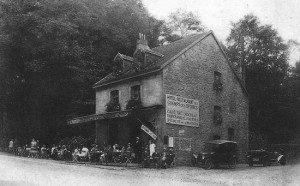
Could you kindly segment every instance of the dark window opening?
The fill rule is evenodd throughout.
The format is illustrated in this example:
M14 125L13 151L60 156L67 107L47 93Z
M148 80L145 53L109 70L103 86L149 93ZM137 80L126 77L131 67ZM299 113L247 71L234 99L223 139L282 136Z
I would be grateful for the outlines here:
M130 98L127 103L126 108L127 109L137 109L141 107L142 107L141 102L140 87L140 85L136 85L131 87L131 94Z
M214 78L213 89L217 91L221 91L223 87L221 80L221 73L216 71L214 73Z
M218 125L222 124L222 114L221 107L219 106L214 106L214 117L213 118L214 124Z
M110 101L114 103L119 103L119 91L117 90L113 90L115 91L111 91L110 94Z
M131 99L136 100L140 100L140 85L136 85L136 86L131 87Z
M234 138L234 129L232 128L228 128L228 140L232 141Z
M168 145L169 141L169 137L168 136L164 136L163 140L164 144L163 142L164 145Z

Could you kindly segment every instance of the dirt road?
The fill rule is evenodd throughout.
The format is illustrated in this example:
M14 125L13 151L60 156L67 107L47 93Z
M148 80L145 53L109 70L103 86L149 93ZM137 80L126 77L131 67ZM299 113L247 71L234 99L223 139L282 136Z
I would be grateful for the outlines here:
M34 159L20 157L10 156L6 154L0 154L0 186L29 186L33 185L44 186L60 185L65 186L87 186L91 185L102 186L116 185L120 186L133 185L137 185L141 186L148 185L161 185L165 186L172 185L211 185L215 186L224 185L252 185L264 185L268 186L278 185L283 186L287 185L300 186L300 164L293 165L264 167L256 167L250 168L245 165L240 165L234 170L223 168L215 170L204 170L200 168L192 167L177 167L169 169L150 169L132 168L126 169L119 167L105 167L107 166L92 167L84 165L66 164L62 162L50 160Z

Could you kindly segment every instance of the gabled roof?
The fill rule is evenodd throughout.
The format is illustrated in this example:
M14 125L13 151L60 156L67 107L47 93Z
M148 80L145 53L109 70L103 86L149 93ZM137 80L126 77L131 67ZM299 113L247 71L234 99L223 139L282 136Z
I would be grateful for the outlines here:
M204 32L206 33L197 34L193 34L169 44L153 48L151 49L158 52L164 55L164 57L147 67L147 68L151 68L154 66L165 66L164 64L170 60L172 58L186 49L191 48L187 46L193 46L194 41L195 42L198 42L211 33L209 32Z
M161 57L165 56L164 55L151 49L144 49L145 52L155 55Z
M212 32L205 32L207 33L196 34L190 35L182 39L169 44L157 47L151 49L146 51L147 52L155 53L157 55L161 57L160 59L150 64L145 67L140 71L136 72L132 71L123 72L123 74L119 76L116 77L111 74L108 75L99 81L94 85L94 88L116 82L122 81L129 78L133 78L139 76L140 76L154 72L156 72L162 69L164 64L169 62L171 58L173 58L182 51L186 51L185 49L190 48L187 46L193 46L193 43L198 42L205 37L211 33ZM124 58L125 55L120 54L116 54Z
M120 82L125 80L142 76L158 72L182 54L211 34L214 38L227 61L227 62L242 88L242 89L248 97L248 93L245 86L242 81L238 76L235 71L232 65L222 47L220 42L217 39L212 31L208 31L210 32L206 32L199 34L194 34L187 36L184 38L169 44L157 47L150 49L151 50L158 53L158 54L162 54L162 57L156 61L148 65L141 70L136 72L131 70L129 70L121 75L116 77L110 74L99 81L92 87L94 88L104 86L109 84L114 83Z
M118 57L119 57L125 60L133 62L133 58L129 56L127 56L119 53L115 56L114 60Z

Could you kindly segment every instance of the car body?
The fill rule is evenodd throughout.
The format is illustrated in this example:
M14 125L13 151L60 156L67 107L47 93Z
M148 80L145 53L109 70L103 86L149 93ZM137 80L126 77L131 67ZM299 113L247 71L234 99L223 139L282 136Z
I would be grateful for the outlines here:
M235 168L237 163L237 142L224 140L213 140L205 143L204 150L205 151L198 154L193 154L192 157L192 166L201 165L199 166L204 166L205 169L210 169L213 167L217 168L220 164L226 164L231 168Z
M267 151L267 150L262 149L260 150L252 150L248 151L247 156L247 161L249 166L251 167L255 164L261 164L264 166L269 166L273 163L276 163L281 165L285 165L286 163L286 158L280 150L271 151Z

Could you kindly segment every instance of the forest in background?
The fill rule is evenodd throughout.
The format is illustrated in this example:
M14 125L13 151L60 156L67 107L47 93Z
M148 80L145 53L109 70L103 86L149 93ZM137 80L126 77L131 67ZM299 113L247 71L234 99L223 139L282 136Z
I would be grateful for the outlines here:
M0 120L2 124L0 131L2 142L12 137L27 142L33 137L47 144L57 142L63 138L78 135L92 135L93 126L79 126L75 128L66 126L66 120L73 117L91 114L95 113L95 95L92 85L112 71L113 67L112 59L118 52L131 56L135 48L139 33L144 33L151 47L169 43L185 37L193 26L197 25L197 32L209 30L202 24L200 19L192 13L180 11L171 14L168 20L157 20L148 13L141 0L45 0L1 0L0 5L0 110L1 115ZM253 15L247 15L232 25L231 32L224 44L224 48L236 69L240 69L242 63L245 68L245 83L249 93L250 107L249 115L250 137L252 143L299 143L300 122L300 61L293 67L288 66L289 50L289 44L284 42L273 27L269 25L262 25L257 17ZM174 34L178 29L180 34Z

